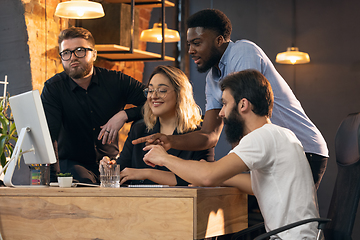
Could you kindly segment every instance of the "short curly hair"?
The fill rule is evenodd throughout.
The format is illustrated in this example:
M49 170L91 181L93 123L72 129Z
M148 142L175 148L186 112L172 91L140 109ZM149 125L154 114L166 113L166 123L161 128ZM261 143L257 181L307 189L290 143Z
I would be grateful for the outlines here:
M95 41L91 33L91 32L84 28L80 27L71 27L67 29L66 29L61 32L60 33L58 37L58 44L60 45L64 40L69 39L78 38L82 38L88 41L91 46L91 47L95 47Z
M231 22L227 16L222 12L220 10L214 9L206 9L198 12L190 16L187 20L187 27L190 28L202 27L205 29L209 29L215 31L218 35L222 35L223 37L226 41L230 40L230 36L232 31L232 27Z

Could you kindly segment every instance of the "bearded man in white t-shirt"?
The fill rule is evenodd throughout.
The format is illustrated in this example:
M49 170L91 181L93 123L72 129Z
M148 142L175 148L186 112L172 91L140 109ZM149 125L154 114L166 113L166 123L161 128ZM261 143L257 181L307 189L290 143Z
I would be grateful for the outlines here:
M223 107L218 115L224 119L226 135L230 143L237 143L228 155L215 162L203 162L180 159L167 153L161 145L151 145L144 148L144 150L150 150L144 157L144 161L151 166L165 166L181 178L197 186L234 186L246 193L256 195L264 219L266 231L269 231L300 220L319 217L316 195L310 167L301 144L294 134L288 129L271 124L270 120L274 99L271 87L267 79L258 70L245 70L227 76L221 83ZM317 223L310 223L289 230L272 237L272 239L316 239ZM244 173L250 170L250 174Z

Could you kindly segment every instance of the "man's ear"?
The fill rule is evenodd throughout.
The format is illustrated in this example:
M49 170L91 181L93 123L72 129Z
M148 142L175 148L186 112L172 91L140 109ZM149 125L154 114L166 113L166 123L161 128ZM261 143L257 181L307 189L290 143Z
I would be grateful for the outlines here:
M94 49L93 52L93 61L95 61L97 57L97 50Z
M251 103L245 98L243 98L239 101L238 106L238 110L239 114L241 112L246 112L250 109L251 111Z
M225 41L225 40L222 35L220 35L216 37L216 44L218 47L222 46Z

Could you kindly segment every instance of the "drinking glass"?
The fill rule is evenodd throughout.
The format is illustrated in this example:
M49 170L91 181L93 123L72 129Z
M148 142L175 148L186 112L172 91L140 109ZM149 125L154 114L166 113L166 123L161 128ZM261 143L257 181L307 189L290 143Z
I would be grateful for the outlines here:
M100 187L117 188L121 187L120 186L120 165L118 164L100 164Z

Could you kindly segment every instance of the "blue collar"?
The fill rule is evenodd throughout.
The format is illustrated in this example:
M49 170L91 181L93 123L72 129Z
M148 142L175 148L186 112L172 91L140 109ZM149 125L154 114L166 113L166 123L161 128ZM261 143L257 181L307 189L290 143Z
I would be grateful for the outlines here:
M230 40L228 45L220 60L218 65L219 69L218 68L214 66L211 69L213 77L214 76L216 76L217 77L213 79L217 82L225 76L222 76L225 70L226 64L227 66L228 55L230 54L232 46L235 43Z

